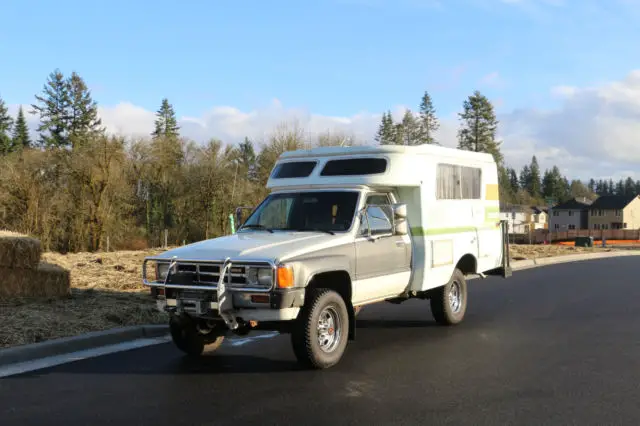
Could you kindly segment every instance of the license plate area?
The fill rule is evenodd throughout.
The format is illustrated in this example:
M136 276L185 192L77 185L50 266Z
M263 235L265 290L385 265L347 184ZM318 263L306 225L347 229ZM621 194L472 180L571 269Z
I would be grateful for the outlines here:
M204 315L211 312L211 303L215 303L217 298L216 294L213 292L201 291L185 290L179 292L176 296L176 308L178 312L184 312L199 315Z

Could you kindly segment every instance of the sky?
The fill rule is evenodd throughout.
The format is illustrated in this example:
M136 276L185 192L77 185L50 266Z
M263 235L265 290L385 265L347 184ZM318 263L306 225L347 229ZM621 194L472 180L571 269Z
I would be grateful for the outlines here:
M52 71L59 68L66 76L75 70L84 78L100 108L100 116L108 130L129 136L150 135L155 114L164 96L174 105L184 136L202 142L215 137L233 145L248 136L260 144L278 124L297 122L311 138L321 132L338 130L354 135L358 141L371 144L382 113L390 109L398 120L406 107L417 112L423 91L431 93L441 124L437 137L444 146L455 146L459 112L466 97L478 89L494 103L500 123L498 133L507 164L520 169L535 153L543 169L556 165L570 178L640 177L640 0L283 0L230 2L196 0L181 2L151 1L9 0L3 3L0 40L0 96L15 114L19 104L29 109ZM35 128L37 117L29 115L30 125Z

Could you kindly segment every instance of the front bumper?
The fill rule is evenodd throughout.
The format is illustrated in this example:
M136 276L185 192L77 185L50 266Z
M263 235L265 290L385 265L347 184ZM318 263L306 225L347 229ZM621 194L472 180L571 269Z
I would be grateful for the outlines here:
M268 288L233 287L229 285L232 262L228 261L221 265L217 285L191 285L178 277L170 279L170 271L163 282L147 280L146 259L143 268L143 283L151 288L152 294L156 296L158 310L179 314L186 313L197 317L215 320L223 319L230 330L238 329L241 324L253 321L261 322L284 321L295 319L304 303L304 288L277 288L275 284ZM179 260L173 260L178 264L183 263Z

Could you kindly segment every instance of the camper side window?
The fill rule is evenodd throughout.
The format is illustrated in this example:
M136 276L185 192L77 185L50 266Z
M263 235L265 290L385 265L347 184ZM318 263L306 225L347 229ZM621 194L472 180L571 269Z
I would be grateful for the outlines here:
M455 165L447 164L438 164L437 168L436 185L436 199L481 199L481 169L479 168Z

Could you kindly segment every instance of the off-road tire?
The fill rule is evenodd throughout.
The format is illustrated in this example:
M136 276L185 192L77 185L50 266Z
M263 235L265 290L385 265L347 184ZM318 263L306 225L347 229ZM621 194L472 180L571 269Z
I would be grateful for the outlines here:
M308 368L317 369L325 369L333 366L339 362L345 352L349 335L349 316L346 304L341 295L332 290L320 288L309 291L305 305L301 310L291 333L291 342L294 353L299 363ZM334 331L337 335L338 341L329 353L323 350L319 342L318 326L320 315L326 308L330 309L337 320Z
M179 317L175 316L170 319L169 326L170 332L173 342L177 348L186 354L191 357L197 357L215 352L220 347L224 340L224 335L208 334L203 334L198 331L195 321L187 317ZM210 332L215 334L215 331Z
M460 270L456 268L447 284L434 290L430 300L430 304L433 317L438 324L450 326L459 324L463 319L466 312L468 295L467 290L467 283L464 275ZM450 302L450 293L457 288L459 291L460 299L459 308L455 311Z

